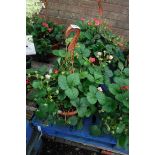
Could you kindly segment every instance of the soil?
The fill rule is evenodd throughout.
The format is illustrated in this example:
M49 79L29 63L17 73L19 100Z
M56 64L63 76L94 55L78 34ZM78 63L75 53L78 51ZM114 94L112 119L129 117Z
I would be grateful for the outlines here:
M58 142L55 142L54 140L46 138L43 138L43 145L41 150L39 154L40 155L99 155L99 153L86 149L81 148L74 146L73 146L66 144Z

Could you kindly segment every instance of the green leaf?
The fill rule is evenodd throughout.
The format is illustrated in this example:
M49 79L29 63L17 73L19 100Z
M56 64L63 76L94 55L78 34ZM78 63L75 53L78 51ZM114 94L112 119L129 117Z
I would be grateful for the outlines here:
M39 67L38 71L42 74L44 74L48 71L48 67L44 65L40 67Z
M66 97L65 93L61 92L60 94L59 92L58 99L61 101L63 101Z
M97 99L98 101L101 105L105 104L106 100L105 95L101 92L98 91L96 94Z
M41 98L36 98L35 101L38 105L44 104L46 102L45 99Z
M88 100L90 104L95 104L97 101L97 99L94 93L88 92L87 95L87 100Z
M118 124L118 125L116 129L116 133L120 134L124 131L125 127L125 124L122 123Z
M119 61L118 66L121 71L124 69L124 66L122 62L120 62Z
M67 121L68 124L74 126L78 123L78 118L75 116L71 116L73 117L69 117Z
M72 100L73 100L78 97L79 93L78 89L74 88L69 88L65 90L65 94Z
M66 57L67 53L66 51L62 50L53 50L52 53L57 56L60 57Z
M89 32L85 32L85 37L90 40L93 38L91 34Z
M76 129L78 130L82 129L83 125L83 123L82 119L78 119L80 120L78 121Z
M68 75L67 78L68 85L71 87L75 86L80 84L80 80L79 75L78 73L75 73Z
M89 103L86 97L82 97L80 100L80 107L81 105L88 106L89 104Z
M90 50L86 48L82 51L82 55L85 57L89 57L90 55Z
M115 97L116 99L122 103L123 103L124 106L128 108L129 108L129 100L128 102L129 99L128 92L124 92L126 93L117 94Z
M116 103L116 101L109 97L106 97L105 102L102 106L102 110L106 111L107 112L114 112L117 106Z
M106 76L111 77L113 76L113 72L107 67L104 68L105 74Z
M52 114L57 111L57 108L54 102L49 101L48 104L48 112Z
M87 111L87 106L81 106L77 108L78 116L80 117L84 117Z
M92 75L88 74L87 77L87 78L90 82L94 82L94 77Z
M125 68L124 71L125 75L128 76L129 76L129 68Z
M97 92L97 88L95 86L91 85L89 87L89 91L94 94Z
M74 107L78 107L80 103L80 99L78 98L75 99L70 101L70 102Z
M114 95L116 95L121 92L120 87L119 85L115 84L109 84L108 87L109 87L109 91Z
M103 83L103 76L97 73L94 73L95 81L95 82L99 84Z
M79 84L78 87L79 91L84 92L82 84Z
M129 79L127 77L126 79L119 77L114 77L114 81L121 86L124 86L129 85Z
M42 119L47 117L47 114L40 110L37 110L35 113L35 114L38 118Z
M90 63L89 61L85 61L83 65L87 67L91 64Z
M90 128L90 134L94 136L100 136L101 134L101 129L96 125L92 125Z
M80 72L80 76L79 74L81 80L82 79L83 79L87 77L88 73L87 71Z
M93 67L90 67L88 68L90 73L93 74L94 74L95 70Z
M40 81L34 81L33 80L32 87L36 89L41 89L42 87L42 82Z
M122 136L117 137L117 147L122 147L127 150L128 148L129 140L128 136L124 135L120 135Z
M58 84L60 88L64 90L69 88L68 87L66 76L62 75L59 75L58 80Z
M89 106L89 103L86 97L82 97L80 100L80 104L79 102L77 109L79 118L80 117L84 117L86 115L88 104Z

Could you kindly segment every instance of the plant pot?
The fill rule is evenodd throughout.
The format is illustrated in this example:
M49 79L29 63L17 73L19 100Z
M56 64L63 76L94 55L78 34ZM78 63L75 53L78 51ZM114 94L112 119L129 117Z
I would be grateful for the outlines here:
M58 114L62 116L69 117L73 116L77 114L77 113L76 109L75 111L70 111L66 112L64 111L58 110Z
M49 56L47 55L40 55L38 54L33 56L33 60L40 62L47 63L49 63Z

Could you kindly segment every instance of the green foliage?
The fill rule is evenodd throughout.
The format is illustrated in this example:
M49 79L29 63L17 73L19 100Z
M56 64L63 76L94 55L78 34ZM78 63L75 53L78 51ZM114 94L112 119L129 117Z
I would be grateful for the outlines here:
M128 147L128 137L129 131L128 126L129 104L129 92L128 88L129 82L129 70L127 60L124 54L113 40L117 40L118 38L104 27L104 25L96 26L94 21L90 21L92 25L88 25L88 21L78 21L78 26L80 26L81 30L80 36L74 52L74 63L69 52L63 49L51 51L51 42L57 43L57 41L62 42L62 31L63 27L48 23L48 24L53 30L51 33L47 32L49 30L45 27L41 26L42 20L39 21L34 24L32 28L34 30L33 33L35 43L40 50L41 55L46 48L50 48L49 53L53 53L58 58L56 64L54 64L50 70L44 69L37 70L32 69L27 71L27 77L31 82L29 85L30 93L29 91L28 99L35 102L38 106L36 113L36 116L43 120L47 120L53 123L64 124L74 126L78 129L82 128L83 122L83 118L89 117L94 114L99 116L101 121L99 125L94 125L90 127L90 133L95 136L98 136L106 133L111 134L118 139L118 146ZM67 117L64 120L58 113L59 110L64 111L76 110L77 112L76 116ZM67 47L74 37L72 33L66 40ZM107 88L102 88L98 86L103 83ZM59 72L54 72L55 68Z
M64 26L62 25L55 25L53 22L47 21L45 19L37 17L34 17L31 22L27 18L26 27L26 33L27 35L31 35L33 36L34 46L35 44L36 53L39 55L46 56L47 54L52 52L52 45L56 43L61 43L61 45L64 41L64 33L63 35ZM44 26L43 23L46 24L48 25L46 26Z
M66 57L67 53L65 50L53 50L52 53L57 56L60 57Z
M64 90L67 89L68 89L67 79L66 76L63 75L59 75L58 80L58 84L60 88Z
M65 90L65 92L66 96L67 96L72 100L78 97L79 93L78 89L71 87L73 88L69 88Z
M101 134L101 130L97 125L93 125L90 127L90 131L91 135L96 136L100 136Z
M78 118L75 116L71 116L73 117L69 117L67 121L68 124L74 126L78 123Z

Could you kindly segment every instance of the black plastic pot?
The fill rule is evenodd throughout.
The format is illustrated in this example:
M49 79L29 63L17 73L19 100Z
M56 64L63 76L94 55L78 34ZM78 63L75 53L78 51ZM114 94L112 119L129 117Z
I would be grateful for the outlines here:
M30 69L31 67L31 63L32 59L31 56L26 56L26 69Z
M32 59L39 62L48 63L50 62L49 59L48 55L40 55L36 54L38 55L34 55L33 54Z

